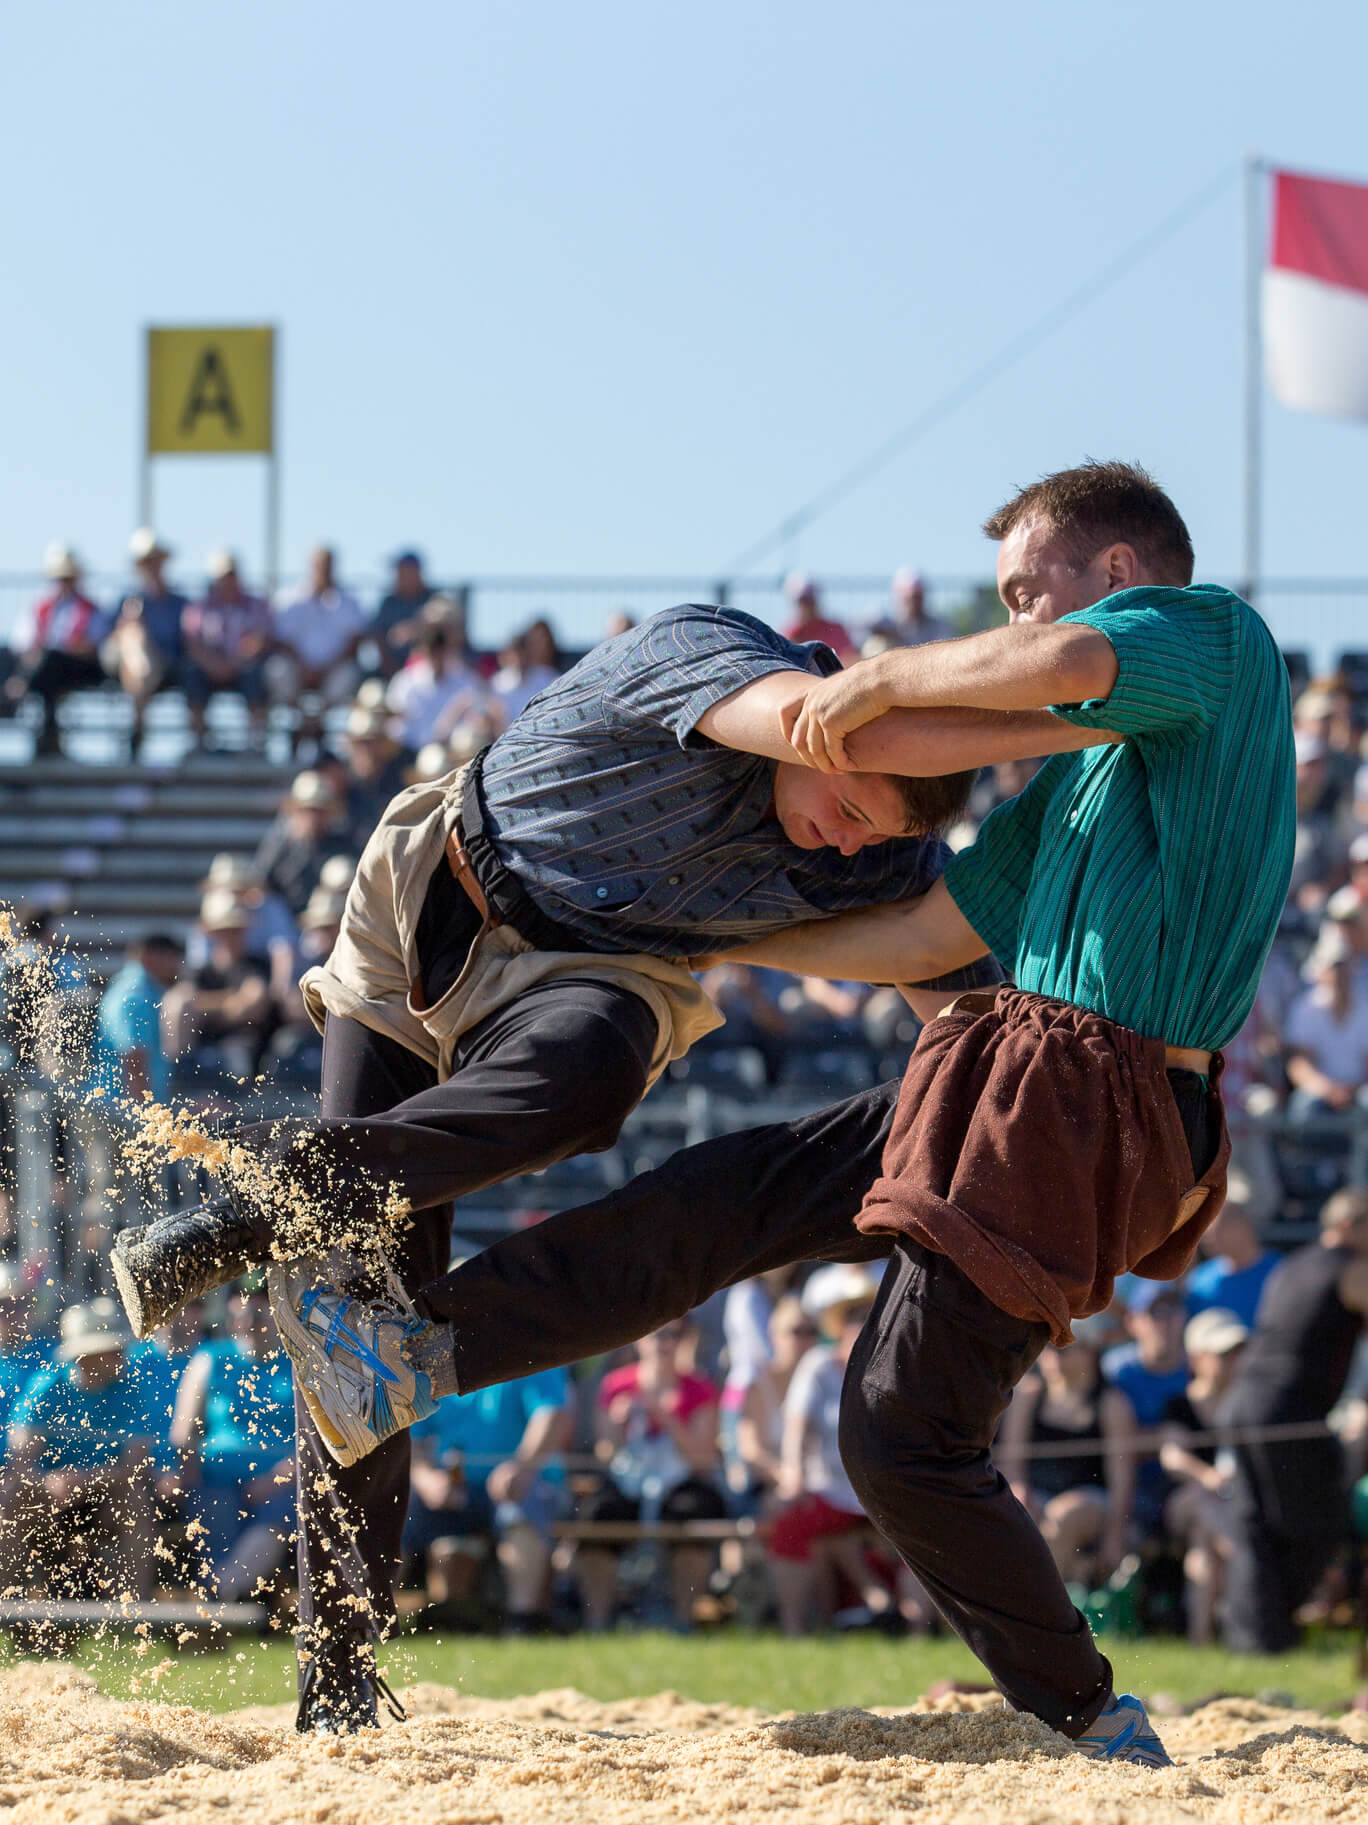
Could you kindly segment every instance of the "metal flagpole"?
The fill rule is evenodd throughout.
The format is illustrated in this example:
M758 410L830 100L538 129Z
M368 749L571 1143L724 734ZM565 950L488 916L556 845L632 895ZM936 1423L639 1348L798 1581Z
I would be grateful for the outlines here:
M1261 327L1261 292L1264 255L1263 238L1263 159L1252 152L1245 160L1245 265L1246 269L1245 376L1242 595L1253 604L1259 592L1261 569L1261 485L1263 361Z

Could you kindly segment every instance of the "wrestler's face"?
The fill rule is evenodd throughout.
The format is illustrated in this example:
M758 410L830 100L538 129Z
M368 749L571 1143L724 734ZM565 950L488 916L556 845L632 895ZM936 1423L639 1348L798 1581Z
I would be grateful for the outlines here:
M864 847L907 835L907 811L896 786L884 774L825 774L799 764L777 763L774 790L774 813L790 842L800 849L813 850L830 846L849 856Z
M1132 547L1117 542L1101 549L1085 568L1080 569L1047 518L1037 515L1016 525L1000 543L997 565L998 591L1012 622L1050 623L1085 608L1120 590L1147 580Z

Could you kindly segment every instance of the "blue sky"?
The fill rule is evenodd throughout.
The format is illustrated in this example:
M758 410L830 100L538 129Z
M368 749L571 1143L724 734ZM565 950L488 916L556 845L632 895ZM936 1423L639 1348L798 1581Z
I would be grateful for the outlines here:
M284 556L292 568L319 536L335 540L352 571L371 574L399 541L420 543L443 573L661 571L709 575L1249 148L1297 168L1368 178L1363 96L1368 8L1332 0L1305 8L1198 0L817 6L806 0L480 7L422 1L50 4L8 9L0 38L0 135L5 143L0 393L0 571L31 568L48 538L69 537L102 569L118 565L133 520L144 322L275 321L283 331ZM1091 453L1141 458L1169 485L1191 522L1206 575L1239 569L1242 293L1240 190L1235 177L1218 201L1128 278L773 560L824 571L988 571L978 520L1018 483ZM1267 569L1309 575L1359 572L1368 426L1296 416L1267 406ZM207 547L226 538L258 561L261 479L256 464L186 460L159 466L158 518L194 573Z

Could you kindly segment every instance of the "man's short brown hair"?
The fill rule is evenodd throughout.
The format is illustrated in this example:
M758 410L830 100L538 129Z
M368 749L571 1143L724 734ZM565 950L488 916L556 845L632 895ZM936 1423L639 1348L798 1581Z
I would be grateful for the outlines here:
M978 768L962 772L928 777L890 774L886 776L897 789L906 817L905 831L912 835L938 835L964 817L978 774Z
M1185 588L1192 580L1194 556L1190 535L1172 500L1143 468L1125 462L1092 462L1047 476L1025 487L984 522L983 530L990 539L1000 542L1023 521L1039 516L1046 520L1067 549L1072 564L1081 572L1104 547L1117 543L1129 544L1156 582Z

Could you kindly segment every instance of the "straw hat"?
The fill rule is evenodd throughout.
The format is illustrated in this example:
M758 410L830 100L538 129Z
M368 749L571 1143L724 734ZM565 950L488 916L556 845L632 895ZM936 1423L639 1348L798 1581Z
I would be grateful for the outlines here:
M229 891L239 891L246 888L260 886L262 877L250 858L222 851L212 859L208 873L200 884L204 890L219 889Z
M808 1280L801 1294L801 1304L805 1313L819 1321L847 1308L873 1302L880 1283L866 1267L853 1264L834 1264L818 1269Z
M288 795L288 802L297 807L316 809L332 808L336 802L336 795L328 780L317 771L307 770L297 775L293 782Z
M68 1362L87 1356L123 1350L133 1341L120 1305L110 1297L97 1297L86 1304L70 1307L62 1315L60 1324L61 1340L56 1354L59 1361Z
M61 542L52 542L47 546L44 556L44 570L47 577L54 581L73 581L81 575L81 564L73 548Z
M340 923L346 903L346 894L331 892L320 887L312 892L300 918L299 923L301 928L329 926Z
M1183 1334L1183 1349L1189 1357L1199 1354L1226 1354L1244 1344L1249 1336L1249 1330L1234 1312L1226 1308L1217 1307L1203 1311L1188 1321Z
M317 887L330 893L346 895L356 872L356 863L350 855L339 854L328 858L324 863L318 876Z
M200 908L199 923L208 932L245 929L250 925L252 915L248 909L241 905L232 891L221 887L214 887L204 895Z

